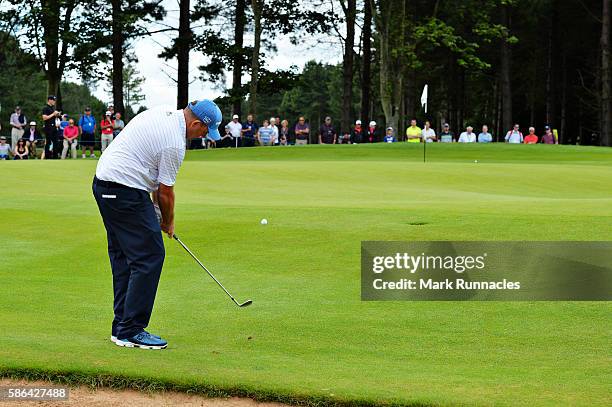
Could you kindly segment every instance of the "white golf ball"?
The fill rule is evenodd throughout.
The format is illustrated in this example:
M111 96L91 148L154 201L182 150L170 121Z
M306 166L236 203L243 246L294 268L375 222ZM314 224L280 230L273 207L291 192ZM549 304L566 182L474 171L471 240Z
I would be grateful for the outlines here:
M260 223L263 225L266 225L268 223L267 219L263 218L265 219L261 219Z
M474 160L474 163L478 163L478 160Z

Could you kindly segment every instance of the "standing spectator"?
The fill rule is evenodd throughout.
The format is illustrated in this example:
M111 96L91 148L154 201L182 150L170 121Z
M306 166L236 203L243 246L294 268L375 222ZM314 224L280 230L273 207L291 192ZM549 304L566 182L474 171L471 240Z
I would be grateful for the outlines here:
M11 147L13 150L17 143L17 142L23 135L25 131L27 125L27 121L25 116L22 112L20 106L16 106L14 113L10 116L10 123L12 128L11 133Z
M308 144L308 142L310 131L310 126L305 122L305 118L302 116L300 116L298 122L295 127L295 132L296 138L295 145L304 145Z
M113 134L114 124L112 118L112 111L107 111L104 118L102 119L100 124L101 132L101 152L104 152L107 147L113 140Z
M10 145L6 143L6 137L4 136L0 136L0 160L8 160L10 155L11 149Z
M56 118L60 117L62 113L55 109L56 101L56 96L50 95L47 100L47 105L42 110L42 118L44 122L44 131L46 140L44 154L42 158L45 159L60 158L58 157L54 157L54 151L57 147L58 142L57 135L57 129L55 124Z
M115 120L115 116L116 114L114 109L114 105L112 103L108 105L107 110L108 111L111 113L111 120Z
M15 147L13 152L14 160L21 160L28 159L29 154L29 150L25 140L24 138L21 138L17 143Z
M64 128L63 133L63 149L61 155L61 159L65 159L69 148L71 149L71 157L76 160L77 154L77 139L79 135L79 130L77 126L75 126L74 119L69 119L68 126Z
M270 120L270 126L273 130L273 133L274 145L278 145L279 141L279 130L277 124L278 123L280 124L275 117L271 117Z
M337 140L337 133L333 126L331 117L327 116L324 122L321 126L319 130L319 144L336 144Z
M473 127L469 126L467 126L465 132L462 132L459 138L458 142L461 143L475 143L476 141L476 136L474 132L473 134Z
M529 129L529 133L528 135L524 137L524 144L537 144L538 142L538 137L535 133L535 129L534 127L530 127Z
M445 143L451 143L455 141L455 137L454 133L450 130L450 127L448 123L444 123L442 132L440 134L440 142Z
M488 128L487 124L482 126L482 131L478 136L478 143L491 143L493 140L492 135L488 132Z
M242 146L242 131L243 127L241 123L239 121L239 116L235 114L234 114L231 122L228 123L229 128L236 147Z
M91 108L86 106L84 114L79 119L78 125L80 132L81 138L80 142L82 149L82 158L86 158L86 149L89 149L91 159L96 157L94 153L95 137L96 122L95 118L91 114Z
M435 130L430 127L430 122L426 121L423 129L421 133L422 137L424 141L429 143L437 141Z
M355 144L361 143L365 140L364 133L364 129L362 128L362 124L361 120L356 120L355 125L352 130L351 133L350 138L350 142L354 143Z
M407 142L415 143L419 143L421 140L422 135L422 131L420 127L417 126L417 121L414 119L411 120L411 125L406 129Z
M281 128L279 130L279 144L285 146L289 145L289 124L287 120L282 120L281 124Z
M115 117L113 123L113 137L116 138L118 134L122 131L125 126L125 124L121 117L121 113L117 112L116 114L115 112Z
M519 144L523 143L523 134L519 131L520 127L519 124L515 124L512 130L508 131L505 137L505 142L508 143L515 144Z
M551 126L546 126L545 129L545 133L542 137L541 139L541 143L548 144L558 144L558 142L555 137L550 127Z
M254 146L255 137L257 133L259 127L254 121L253 115L249 114L247 117L247 122L242 125L242 135L243 139L242 139L244 147L250 147Z
M43 139L41 134L37 127L37 123L34 121L29 122L29 129L27 129L22 138L28 150L29 154L36 158L36 147L38 143L42 143Z
M366 131L365 137L365 141L369 143L377 143L380 139L380 137L379 132L377 128L377 124L375 121L371 121L367 130Z
M394 134L393 128L392 127L388 127L386 130L386 133L383 141L386 143L393 143L397 142L397 140Z
M274 130L267 119L265 119L261 127L259 127L257 135L257 139L260 145L265 146L270 146L274 144Z

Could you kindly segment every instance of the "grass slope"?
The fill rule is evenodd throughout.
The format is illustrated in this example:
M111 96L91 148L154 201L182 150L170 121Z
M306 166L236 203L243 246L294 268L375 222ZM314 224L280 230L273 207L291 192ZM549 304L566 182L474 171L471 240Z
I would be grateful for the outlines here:
M325 404L336 402L442 405L611 405L611 303L577 302L361 302L359 288L360 241L368 240L612 240L612 150L558 146L428 145L429 163L423 165L420 146L402 145L319 146L190 152L180 172L177 185L177 232L239 299L254 298L254 306L237 310L176 243L166 239L167 257L150 329L170 340L170 349L160 352L120 349L108 341L112 316L112 288L103 227L90 191L96 161L0 162L3 185L0 204L4 225L0 240L3 250L0 277L0 373L34 377L52 377L62 371L64 380L104 384L129 385L247 395L268 399ZM258 221L265 216L271 222L264 228Z

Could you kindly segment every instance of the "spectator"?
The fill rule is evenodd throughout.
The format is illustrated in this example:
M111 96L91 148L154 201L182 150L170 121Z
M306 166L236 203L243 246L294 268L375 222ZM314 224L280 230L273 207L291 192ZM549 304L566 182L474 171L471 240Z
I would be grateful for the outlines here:
M466 131L462 133L461 134L458 141L460 143L475 143L476 141L476 136L474 132L473 134L473 127L469 126L467 126Z
M428 143L437 141L436 134L434 130L430 128L430 122L428 121L427 120L421 134L424 141L428 142Z
M274 145L278 145L279 143L279 130L277 125L278 122L279 124L281 123L276 121L278 120L272 116L270 119L270 127L273 129L273 133Z
M217 147L230 147L234 145L234 139L231 133L231 129L228 122L225 126L225 132L223 136L215 143Z
M442 132L440 134L440 142L445 143L451 143L455 141L455 135L450 129L450 127L448 123L444 123Z
M551 126L546 126L545 129L545 133L542 137L541 139L541 143L548 144L558 144L558 142L555 137L550 127Z
M375 143L379 141L380 137L379 132L377 128L377 124L375 121L371 121L367 130L365 135L366 139L365 141L369 143Z
M232 121L228 123L229 128L236 147L242 146L242 131L243 127L241 123L239 121L239 116L235 114L234 114L232 118Z
M36 148L37 144L43 142L43 139L41 134L37 127L37 123L34 121L29 122L29 128L22 137L27 148L29 153L36 159Z
M43 159L47 159L60 158L58 157L54 157L54 151L56 149L59 142L57 138L57 129L55 123L57 118L61 117L61 113L55 109L56 101L56 96L50 95L47 100L47 105L42 110L42 118L44 122L44 132L46 141L45 144Z
M324 122L321 126L319 132L319 144L336 144L337 140L337 133L335 129L332 124L332 120L330 116L326 117Z
M414 118L413 120L412 118L410 127L407 128L406 132L407 138L407 142L415 143L419 143L421 141L422 133L422 129L417 126L417 122Z
M364 137L364 129L362 128L362 124L361 120L356 120L355 125L352 130L350 138L350 142L356 144L364 142L365 138Z
M295 145L304 145L308 144L308 140L310 132L310 126L305 122L305 118L302 116L300 116L298 122L295 127L295 132L296 138Z
M478 143L491 143L493 140L492 135L488 132L488 128L487 124L482 126L482 131L478 136Z
M108 111L111 113L111 120L115 120L116 114L114 109L114 105L112 103L108 105L107 110Z
M289 145L289 124L287 120L282 120L281 124L281 128L279 130L279 144L285 146Z
M104 152L107 147L113 140L113 133L114 125L112 117L112 112L108 110L105 114L105 118L102 119L100 124L101 132L101 152Z
M96 122L95 118L91 114L91 108L87 107L85 109L84 115L81 116L79 120L78 125L81 137L80 144L82 148L82 158L86 158L86 149L89 149L91 159L96 157L94 153L95 137Z
M341 132L338 138L338 144L351 144L351 135L349 131L343 131L345 132Z
M26 144L26 140L22 137L17 143L13 153L14 159L15 160L21 160L28 159L29 154L29 150L27 145Z
M255 137L257 133L259 127L253 120L253 115L249 114L247 117L247 122L242 125L242 136L243 146L250 147L254 146Z
M386 133L383 141L386 143L393 143L397 142L397 140L394 134L394 131L392 127L388 127L386 130Z
M27 124L27 120L25 116L22 112L20 106L16 106L14 113L10 116L10 123L12 128L11 133L11 147L13 150L17 143L17 142L23 135L25 131Z
M259 127L257 135L257 139L260 145L266 146L270 146L274 144L274 130L267 119L265 119L261 127Z
M53 156L59 158L61 157L62 148L64 136L63 137L64 128L68 126L68 114L62 114L61 117L62 118L58 117L55 119L56 137L57 142L53 144Z
M4 136L0 136L0 160L8 160L11 151L11 147L6 142L6 137Z
M116 114L115 112L115 117L113 123L113 137L116 138L121 131L122 131L125 126L125 124L123 120L122 119L121 113L117 112Z
M538 137L535 133L535 129L534 127L530 127L529 129L529 133L528 135L524 137L524 144L537 144L538 142Z
M519 144L523 143L523 134L519 131L520 127L519 124L515 124L512 130L508 131L505 137L505 141L506 143Z
M61 159L65 159L69 148L71 149L71 157L76 160L77 154L77 141L79 134L79 130L77 126L75 126L74 119L69 119L67 127L63 129L63 149L61 155Z

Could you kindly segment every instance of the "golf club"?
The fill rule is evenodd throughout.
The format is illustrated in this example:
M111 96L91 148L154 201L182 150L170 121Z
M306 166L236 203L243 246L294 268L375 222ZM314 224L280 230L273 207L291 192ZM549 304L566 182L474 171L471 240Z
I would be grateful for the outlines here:
M232 300L238 307L246 307L252 304L252 300L248 300L242 303L237 302L235 299L219 281L215 277L201 262L190 250L174 233L173 238L190 254L193 258L208 274L224 291Z

